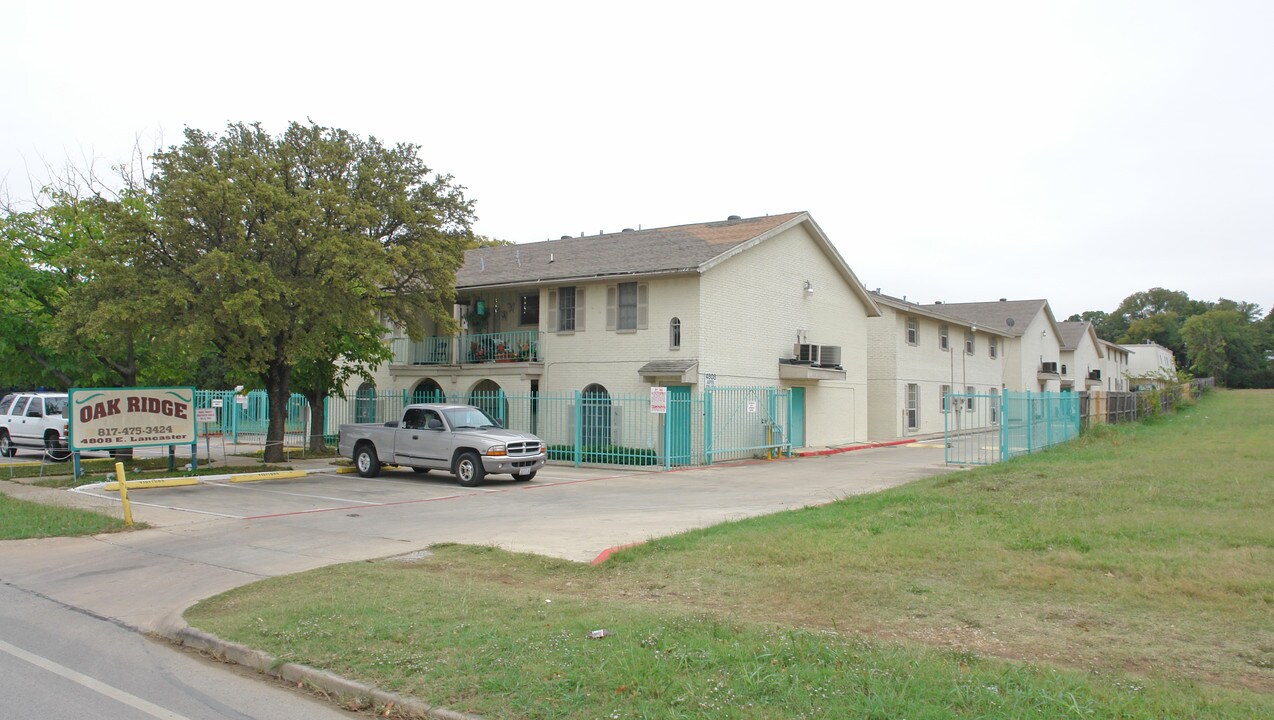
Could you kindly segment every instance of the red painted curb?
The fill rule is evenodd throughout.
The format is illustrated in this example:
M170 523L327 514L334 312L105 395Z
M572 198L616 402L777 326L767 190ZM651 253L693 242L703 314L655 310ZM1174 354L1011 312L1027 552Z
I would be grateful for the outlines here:
M799 457L826 456L855 451L883 447L898 446L917 442L917 439L904 439L900 440L872 443L861 445L849 446L801 452L795 454Z
M611 547L604 550L591 561L591 565L598 565L606 561L615 552L641 544L640 542L635 542Z

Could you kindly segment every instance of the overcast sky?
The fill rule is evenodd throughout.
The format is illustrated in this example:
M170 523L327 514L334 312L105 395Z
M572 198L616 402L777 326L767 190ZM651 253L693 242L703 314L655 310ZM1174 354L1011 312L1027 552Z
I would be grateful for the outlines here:
M100 171L127 158L131 147L176 144L184 126L220 131L228 121L259 121L276 134L291 120L311 120L391 142L414 142L431 168L454 175L477 202L477 233L517 241L808 210L867 287L921 302L1048 298L1059 318L1088 309L1110 310L1132 292L1162 285L1208 301L1222 296L1274 306L1274 2L900 2L778 3L428 2L87 2L0 0L0 180L15 200L28 195L28 177L46 177L45 165L95 162Z

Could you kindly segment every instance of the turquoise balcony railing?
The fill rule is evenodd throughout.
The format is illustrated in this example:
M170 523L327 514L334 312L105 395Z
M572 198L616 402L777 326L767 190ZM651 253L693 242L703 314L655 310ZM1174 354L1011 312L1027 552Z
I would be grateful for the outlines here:
M393 355L392 363L399 365L434 365L473 364L503 362L542 362L540 351L542 333L535 331L513 331L498 333L464 334L452 337L428 337L416 342L402 337L390 339L390 348Z

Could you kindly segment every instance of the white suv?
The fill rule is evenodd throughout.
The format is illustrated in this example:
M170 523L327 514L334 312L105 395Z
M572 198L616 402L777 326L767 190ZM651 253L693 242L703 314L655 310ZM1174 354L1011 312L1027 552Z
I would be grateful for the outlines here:
M52 460L65 461L70 457L69 442L69 427L67 415L68 397L66 393L17 393L0 398L0 455L12 458L20 447L41 450Z

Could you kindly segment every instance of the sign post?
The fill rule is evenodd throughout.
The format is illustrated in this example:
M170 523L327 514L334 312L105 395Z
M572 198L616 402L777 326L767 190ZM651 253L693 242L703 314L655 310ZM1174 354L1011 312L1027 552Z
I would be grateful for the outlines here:
M650 387L650 412L657 414L667 414L667 387Z
M210 443L210 434L208 428L208 423L217 423L217 408L221 403L220 399L213 399L214 407L206 408L197 408L195 412L196 414L196 422L203 423L206 451L206 459L209 464L211 463Z

